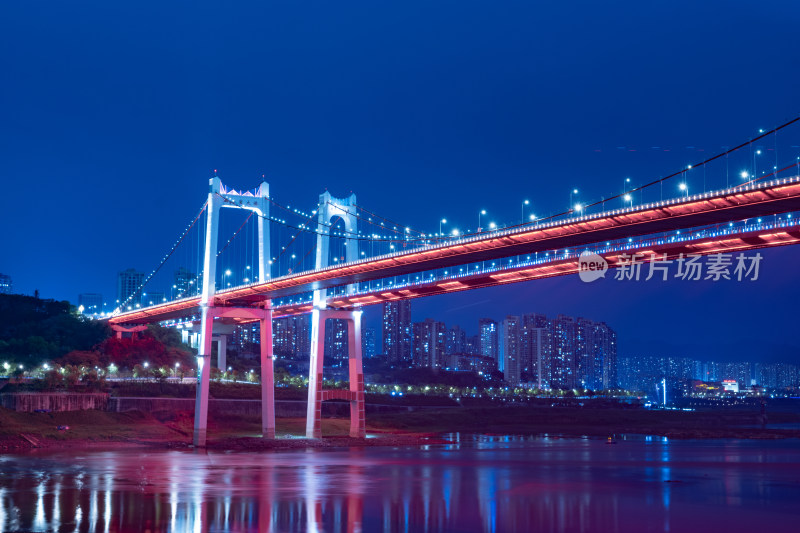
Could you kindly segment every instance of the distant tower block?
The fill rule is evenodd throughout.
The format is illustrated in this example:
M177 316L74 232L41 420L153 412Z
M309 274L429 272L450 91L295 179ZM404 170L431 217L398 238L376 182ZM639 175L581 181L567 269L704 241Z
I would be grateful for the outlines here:
M346 253L345 258L346 262L356 261L359 257L357 231L358 233L356 195L352 194L346 199L333 198L327 191L319 196L318 223L318 228L315 269L320 269L329 266L330 230L333 223L336 219L342 219L345 225L346 245ZM326 289L315 291L314 303L324 307L326 296ZM355 290L355 286L349 285L346 292L351 295Z

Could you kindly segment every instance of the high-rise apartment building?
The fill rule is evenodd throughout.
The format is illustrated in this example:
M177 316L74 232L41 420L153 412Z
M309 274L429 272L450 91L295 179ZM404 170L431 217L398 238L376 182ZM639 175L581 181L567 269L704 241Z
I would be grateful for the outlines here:
M552 322L544 315L533 313L522 316L521 368L521 378L522 382L534 383L538 389L549 388L550 376L550 367L552 352Z
M376 331L372 328L368 328L364 327L362 330L362 356L365 358L374 358L376 355Z
M13 285L11 276L4 274L0 273L0 294L11 294L13 290Z
M414 365L418 367L443 368L446 366L445 355L445 343L446 329L444 323L429 318L422 322L413 324L413 353Z
M571 389L577 387L575 364L577 343L577 324L574 318L559 314L553 321L553 348L551 356L550 383L552 388Z
M349 347L347 321L338 319L327 319L325 325L325 336L324 353L326 360L330 365L335 367L346 366L349 358Z
M309 356L310 352L310 315L304 314L300 315L281 317L273 319L273 349L275 355L297 359Z
M454 325L451 329L447 331L445 350L447 354L466 353L466 344L467 344L465 331L459 325Z
M117 298L120 305L134 306L136 304L141 303L140 299L140 295L133 296L142 284L144 280L144 273L135 270L131 268L118 273L117 294Z
M516 316L507 316L501 323L500 334L501 342L503 349L503 369L505 381L515 385L521 383L521 374L523 365L521 345L522 343L522 330L520 317Z
M800 368L796 365L788 363L756 363L755 368L755 378L758 384L768 389L772 389L779 390L800 385Z
M497 322L489 318L481 318L479 321L479 333L480 351L479 355L490 357L496 361L498 361L499 348L498 343L498 327Z
M471 336L467 336L465 340L464 352L471 355L481 355L480 344L480 335L473 335Z
M578 318L576 324L575 360L576 376L576 386L592 389L608 389L617 386L616 366L616 333L603 322L598 323L584 318Z
M411 363L412 351L411 313L409 300L401 300L383 303L383 318L382 322L383 344L383 353L389 362L396 365L407 365Z

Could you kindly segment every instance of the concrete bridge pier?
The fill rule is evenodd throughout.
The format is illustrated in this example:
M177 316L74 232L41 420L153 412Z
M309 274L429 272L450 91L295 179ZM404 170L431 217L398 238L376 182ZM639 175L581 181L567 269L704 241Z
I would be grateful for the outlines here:
M147 325L143 325L133 326L128 327L116 324L111 324L112 332L114 330L116 339L122 339L124 333L130 333L132 339L136 339L139 335L141 333L147 330Z
M214 336L213 340L217 343L217 367L221 372L225 372L227 368L226 356L227 348L227 335L221 335Z
M362 310L347 311L323 309L315 309L312 313L311 354L309 372L309 380L306 433L306 438L321 438L321 420L322 402L328 400L350 400L350 437L361 438L366 437L364 402L364 384L362 360L361 327ZM326 319L339 319L347 321L349 358L349 390L322 390L324 353L325 323Z
M274 377L272 333L272 311L267 301L267 308L238 308L203 306L202 310L200 331L201 341L197 359L198 367L198 379L195 409L193 444L199 447L206 445L211 354L213 341L214 319L237 319L248 322L259 320L261 333L261 376L262 398L262 437L267 438L275 438ZM219 352L224 354L222 343Z

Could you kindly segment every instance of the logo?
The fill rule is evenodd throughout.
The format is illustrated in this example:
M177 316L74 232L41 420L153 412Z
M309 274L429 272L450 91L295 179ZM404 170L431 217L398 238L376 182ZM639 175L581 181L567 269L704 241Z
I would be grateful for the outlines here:
M580 279L584 282L592 282L600 278L603 278L608 270L608 263L604 258L597 254L585 251L580 254L578 264L578 271Z

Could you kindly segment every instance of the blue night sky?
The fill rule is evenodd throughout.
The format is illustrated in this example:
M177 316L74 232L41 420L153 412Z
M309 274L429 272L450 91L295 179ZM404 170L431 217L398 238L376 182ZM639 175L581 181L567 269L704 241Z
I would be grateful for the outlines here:
M636 185L664 175L790 119L798 112L800 6L796 3L654 1L596 2L477 2L463 1L222 3L218 2L4 2L0 9L0 152L5 180L0 202L0 271L13 277L16 291L75 302L80 292L99 292L113 299L117 271L127 268L152 269L202 203L213 168L230 185L251 189L265 173L276 200L311 209L326 188L339 197L356 191L360 204L392 219L433 232L444 215L452 226L472 227L480 208L500 225L518 222L521 200L530 198L532 211L545 215L565 210L573 187L583 202L619 193L626 176ZM620 333L620 353L677 353L710 358L789 359L800 349L794 318L800 287L796 279L800 248L766 251L759 282L618 282L609 279L589 285L570 277L412 302L415 321L430 316L476 331L478 317L528 312L565 313L606 321ZM800 146L797 127L779 141ZM367 320L375 327L378 309L370 309ZM783 151L781 161L799 155Z

